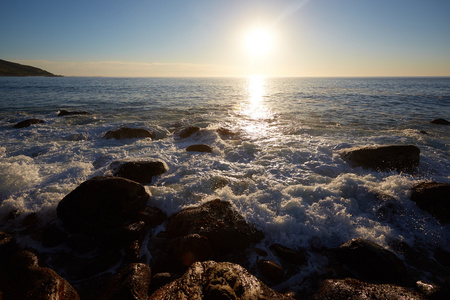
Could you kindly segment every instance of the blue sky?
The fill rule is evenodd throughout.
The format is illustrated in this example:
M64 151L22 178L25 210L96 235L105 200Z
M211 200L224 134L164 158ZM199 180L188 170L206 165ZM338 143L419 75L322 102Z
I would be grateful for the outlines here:
M18 0L14 1L3 1L0 12L0 58L34 65L58 74L80 76L243 76L256 73L272 76L450 76L450 0L312 0L308 1L278 0L233 0L225 1L207 0L161 1L139 0L122 1L114 0L94 0L88 1ZM270 55L257 59L245 51L242 40L245 32L257 23L271 28L274 42Z

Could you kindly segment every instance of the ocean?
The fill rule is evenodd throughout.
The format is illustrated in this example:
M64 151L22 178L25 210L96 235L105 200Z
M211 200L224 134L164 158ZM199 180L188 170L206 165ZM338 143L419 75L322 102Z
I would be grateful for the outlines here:
M82 182L95 176L113 174L110 165L112 161L163 160L170 170L145 187L153 195L147 204L160 208L169 215L191 206L195 206L217 198L228 201L249 222L264 232L266 237L256 246L265 250L275 242L293 248L336 247L355 237L361 237L375 242L389 249L389 240L400 240L423 249L441 247L449 251L450 225L444 226L410 200L411 187L418 182L431 181L450 183L450 127L430 124L434 118L450 119L450 78L266 78L257 76L248 78L86 78L70 77L52 78L34 77L20 78L0 77L0 220L15 210L22 212L21 217L35 211L43 222L54 219L58 202ZM420 164L413 173L381 172L352 166L341 157L341 152L347 148L391 144L412 144L421 148ZM102 137L106 132L123 126L149 129L156 133L156 139L107 140ZM280 287L297 282L325 263L311 255L307 267ZM204 130L186 139L178 139L175 133L189 126L199 126ZM206 144L214 148L212 153L185 152L186 147L193 144ZM17 122L30 118L42 119L46 122L21 129L12 128ZM398 208L396 214L390 214L379 195L386 195ZM88 111L89 115L58 117L58 111ZM220 128L225 128L237 134L224 139L216 132ZM17 223L5 225L9 231L20 230L20 217ZM29 239L18 240L23 244L32 243Z

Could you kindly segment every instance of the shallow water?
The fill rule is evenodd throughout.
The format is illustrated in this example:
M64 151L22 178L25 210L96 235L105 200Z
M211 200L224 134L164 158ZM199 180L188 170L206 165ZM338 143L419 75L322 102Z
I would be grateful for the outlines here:
M249 221L265 232L266 237L258 246L264 249L276 242L293 248L335 247L354 237L363 237L388 247L388 240L397 239L424 247L447 246L450 235L449 226L443 226L409 200L411 185L424 180L450 182L450 127L429 124L433 118L450 119L450 78L242 78L220 79L114 78L10 78L0 78L0 219L16 208L24 213L37 212L44 221L55 217L55 208L60 200L82 182L94 176L111 174L109 163L118 160L160 159L168 163L169 172L157 178L147 188L153 195L149 203L171 214L183 208L218 198L229 201ZM345 148L389 144L413 144L421 149L420 165L414 173L378 172L352 167L340 157L340 152ZM106 140L101 137L108 131L122 126L147 128L156 132L156 139L130 140ZM205 129L200 134L181 140L173 133L191 124ZM198 143L208 144L214 149L212 154L187 153L185 147ZM12 128L15 123L29 118L43 119L46 123L20 129ZM60 109L90 111L90 115L56 117ZM382 208L388 204L375 195L391 196L389 202L397 207L398 213L393 215ZM215 130L222 127L237 133L236 137L222 138ZM311 258L309 264L297 280L322 263Z

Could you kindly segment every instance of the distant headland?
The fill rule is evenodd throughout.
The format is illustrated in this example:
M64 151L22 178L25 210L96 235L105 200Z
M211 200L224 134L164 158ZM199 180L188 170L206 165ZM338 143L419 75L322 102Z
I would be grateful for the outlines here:
M20 64L3 60L0 59L0 77L5 76L16 76L20 77L31 76L56 77L63 77L60 75L56 75L44 70L34 67Z

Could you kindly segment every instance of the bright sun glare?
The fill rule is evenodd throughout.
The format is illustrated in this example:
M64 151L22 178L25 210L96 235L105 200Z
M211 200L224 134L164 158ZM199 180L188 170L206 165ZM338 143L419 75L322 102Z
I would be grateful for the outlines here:
M247 50L250 54L254 56L261 57L269 53L273 45L273 37L271 31L265 28L261 27L257 27L249 31L245 37L245 45Z

